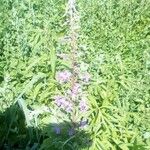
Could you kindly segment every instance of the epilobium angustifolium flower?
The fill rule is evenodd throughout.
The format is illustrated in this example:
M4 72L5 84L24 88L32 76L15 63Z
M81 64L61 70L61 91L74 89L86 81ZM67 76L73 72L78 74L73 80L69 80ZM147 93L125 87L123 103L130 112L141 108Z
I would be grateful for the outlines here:
M54 97L56 105L61 108L67 111L67 112L71 112L72 108L72 104L68 101L67 100L65 97L61 96L56 96Z
M84 86L87 86L89 82L91 77L89 73L87 72L88 68L88 63L85 68L85 63L82 62L81 65L78 60L79 56L77 50L78 50L78 46L77 42L78 36L77 32L78 32L79 21L79 17L75 6L75 0L69 0L68 5L67 12L68 10L67 15L70 17L68 21L69 22L70 30L69 35L70 39L69 43L70 51L70 56L71 68L70 66L71 73L67 70L59 71L56 73L56 80L62 85L58 87L63 89L62 90L61 92L66 94L62 94L63 96L58 95L54 97L55 103L59 108L63 109L63 112L69 112L69 120L70 118L72 124L76 123L77 121L79 122L78 117L77 119L76 114L82 114L88 110L87 99L85 96L86 91L85 93L86 87ZM75 127L73 126L74 127L70 128L68 132L69 136L72 136L75 132ZM78 124L80 124L80 126L83 126L87 124L86 121L82 121ZM63 59L66 59L66 55L60 55L59 57Z
M56 79L60 84L65 83L69 81L72 75L71 72L70 72L67 70L59 72L56 74Z
M88 121L89 120L81 120L79 126L79 127L83 127L87 125Z
M56 134L60 134L61 132L61 131L60 127L56 126L54 127L54 131Z
M68 135L71 136L75 134L75 132L74 128L70 128L68 131Z
M72 88L72 93L76 95L80 92L81 92L81 85L79 83L75 83L73 87Z
M84 112L88 110L88 106L86 101L88 100L82 98L80 102L79 103L79 108L81 112Z
M56 102L57 106L61 106L66 100L64 97L60 96L55 96L54 98L55 100L55 104Z

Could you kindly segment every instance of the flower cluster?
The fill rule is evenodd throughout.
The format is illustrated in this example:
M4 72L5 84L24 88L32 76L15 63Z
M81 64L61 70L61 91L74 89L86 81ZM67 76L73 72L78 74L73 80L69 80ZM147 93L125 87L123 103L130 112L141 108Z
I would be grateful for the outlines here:
M69 0L68 3L67 13L69 17L69 18L68 22L70 27L69 34L70 39L69 44L68 42L71 51L70 52L70 58L71 66L70 70L72 71L66 70L58 71L55 78L60 85L59 86L59 90L61 87L63 92L59 95L54 96L55 103L63 112L67 112L71 118L71 122L75 123L77 120L76 113L79 114L83 115L82 113L86 112L88 109L87 100L86 87L90 81L91 77L87 70L88 70L88 64L85 68L85 63L82 62L77 60L78 58L78 52L77 54L78 46L77 40L78 38L78 33L79 27L79 18L75 5L75 0ZM60 53L62 54L58 55L64 61L68 60L67 54ZM69 129L69 133L68 133L70 136L74 134L74 127ZM82 121L80 126L85 126L83 125L87 123ZM55 132L58 133L58 132L59 131Z
M55 125L53 129L56 134L59 135L61 134L61 129L62 131L61 127L60 127L56 125L56 127ZM68 135L71 136L75 134L75 129L73 128L69 128L68 131Z
M54 130L56 134L60 134L61 132L61 128L59 126L55 126L54 129Z
M72 75L69 71L65 70L65 71L58 72L56 75L56 79L60 84L65 83L69 81Z
M70 90L69 88L67 92L67 93L71 98L71 99L75 100L79 94L80 93L82 92L82 89L80 84L79 83L75 83Z
M72 127L68 126L67 131L66 131L69 136L71 136L75 134L76 130L76 129L80 128L84 128L88 123L88 120L83 120L83 119L77 124L75 125L77 126ZM61 134L62 130L64 132L66 129L67 128L58 124L57 126L57 124L53 127L53 131L58 135Z
M84 85L84 82L88 83L90 79L90 74L87 72L86 71L83 75L78 78L77 78L76 82L72 85L70 83L70 87L71 88L67 89L66 94L68 94L64 96L58 95L54 96L54 98L56 105L67 112L71 112L73 110L73 106L77 106L78 103L78 107L81 112L86 112L88 109L87 103L87 99L85 95L84 96L84 91L82 89ZM56 74L56 78L57 82L61 84L61 85L67 83L71 82L72 74L72 73L67 70L63 71Z
M81 112L84 112L88 110L88 108L86 100L82 98L79 104L79 108Z
M56 105L61 108L67 111L67 112L71 112L72 110L72 104L68 101L67 100L65 97L61 96L56 96L54 97Z

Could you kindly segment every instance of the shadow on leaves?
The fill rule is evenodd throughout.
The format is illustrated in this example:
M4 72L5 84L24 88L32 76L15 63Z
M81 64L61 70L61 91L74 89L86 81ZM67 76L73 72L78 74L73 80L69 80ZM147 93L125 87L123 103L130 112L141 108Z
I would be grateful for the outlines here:
M26 124L24 115L22 111L17 104L13 105L5 110L5 112L0 112L0 149L5 150L58 150L79 150L83 149L85 150L89 148L92 143L91 139L90 138L90 134L83 130L84 126L86 126L86 122L75 123L67 122L62 122L58 124L56 123L51 123L47 125L45 125L41 128L33 127L26 127Z

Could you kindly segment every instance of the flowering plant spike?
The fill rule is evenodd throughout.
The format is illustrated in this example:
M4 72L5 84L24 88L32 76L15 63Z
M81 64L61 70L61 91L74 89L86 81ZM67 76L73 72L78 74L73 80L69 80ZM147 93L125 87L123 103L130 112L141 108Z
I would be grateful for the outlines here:
M78 13L76 9L76 0L69 0L68 3L66 11L66 15L68 19L67 21L69 24L69 33L70 40L68 44L70 48L70 55L71 68L65 70L59 70L56 74L56 79L59 84L60 84L60 88L64 86L65 91L62 93L58 95L54 96L55 103L62 112L66 112L66 115L70 113L70 119L72 123L72 128L68 129L68 133L70 136L74 134L75 134L75 130L76 126L74 126L74 125L77 121L79 125L83 126L88 123L86 122L88 121L82 121L81 117L75 115L78 114L86 113L88 109L86 93L85 88L89 82L91 77L86 68L86 72L80 71L80 65L85 62L80 63L78 62L78 58L77 51L79 51L77 42L78 38L79 22L79 17ZM80 120L77 119L80 118Z

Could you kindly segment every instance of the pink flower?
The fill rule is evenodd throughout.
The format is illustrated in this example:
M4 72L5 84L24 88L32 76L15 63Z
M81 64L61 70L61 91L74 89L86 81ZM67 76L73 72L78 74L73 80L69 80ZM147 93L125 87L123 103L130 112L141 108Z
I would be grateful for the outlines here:
M68 135L71 136L72 136L76 133L75 132L74 128L70 128L68 131Z
M54 130L56 134L60 134L61 132L61 128L59 126L55 126L54 129Z
M70 97L73 99L77 99L76 98L81 91L82 91L81 86L79 83L75 83L72 88L67 90L67 93L69 96Z
M84 112L88 110L88 106L86 102L86 101L87 100L82 98L79 104L79 108L81 112Z
M72 93L76 95L81 91L81 85L79 83L75 83L73 87L72 88Z
M69 102L66 108L66 112L71 112L73 108L72 109L72 104L70 103Z
M68 101L67 100L65 97L61 96L56 96L54 97L56 105L61 108L65 110L67 112L71 112L72 110L72 104Z
M68 71L66 69L65 71L59 72L56 74L56 79L60 84L65 83L70 80L72 74Z
M86 124L87 126L88 120L81 120L79 126L80 127L84 127Z
M65 101L66 103L66 98L61 96L54 96L55 102L57 106L61 106L64 105Z

